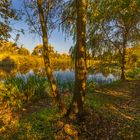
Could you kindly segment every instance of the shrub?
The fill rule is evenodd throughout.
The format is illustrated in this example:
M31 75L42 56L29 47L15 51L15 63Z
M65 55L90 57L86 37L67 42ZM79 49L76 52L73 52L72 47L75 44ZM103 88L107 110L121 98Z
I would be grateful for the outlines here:
M128 72L127 75L127 77L134 78L139 74L140 74L140 68L137 68L133 70Z
M36 75L19 75L16 77L12 77L6 80L5 79L4 85L4 89L1 95L2 101L7 103L8 106L14 109L19 109L21 108L30 102L36 101L37 100L46 96L45 93L48 92L49 92L49 87L48 83L47 78Z

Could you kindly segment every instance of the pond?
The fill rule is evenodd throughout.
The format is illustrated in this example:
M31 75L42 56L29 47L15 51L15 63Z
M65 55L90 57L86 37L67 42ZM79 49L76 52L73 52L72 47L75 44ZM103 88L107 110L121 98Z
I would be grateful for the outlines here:
M107 75L103 75L103 73L90 74L90 72L87 76L88 81L89 80L92 80L98 83L110 83L119 79L120 78L116 75L110 74ZM70 70L63 71L59 70L60 71L54 71L54 75L55 77L59 77L62 79L60 80L66 81L68 79L73 79L74 81L74 71Z
M0 67L0 81L2 81L6 78L13 76L26 76L36 74L43 75L44 77L45 73L44 70L42 68L34 69L33 70L29 69L25 71L21 71L17 69L9 67L10 68L4 68ZM116 73L108 73L104 74L103 72L98 72L92 73L94 72L89 72L87 76L88 81L89 80L92 80L96 82L97 83L110 83L119 79L119 75ZM59 81L61 81L74 80L74 70L69 68L67 69L60 69L54 70L54 73L53 73L55 77L59 78Z

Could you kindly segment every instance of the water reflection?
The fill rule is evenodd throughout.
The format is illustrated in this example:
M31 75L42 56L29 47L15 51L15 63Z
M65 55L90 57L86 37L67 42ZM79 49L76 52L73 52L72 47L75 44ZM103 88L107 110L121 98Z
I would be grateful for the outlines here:
M110 83L119 79L119 76L111 74L105 75L102 74L104 73L98 73L96 74L90 74L88 75L88 79L92 79L98 83Z
M111 74L105 75L102 74L104 73L98 73L94 74L88 74L87 77L88 80L92 80L98 83L110 83L119 79L119 77L120 76ZM54 74L55 77L60 77L62 81L71 80L71 79L74 80L74 71L66 70L68 71L55 71Z
M45 73L44 68L36 68L31 70L30 68L22 69L8 68L10 67L2 68L0 66L0 81L3 80L8 77L13 76L25 76L25 77L29 75L35 74L39 74L40 75L45 76ZM88 76L87 74L87 79L92 80L93 80L98 83L110 83L119 79L119 77L117 73L108 73L108 75L106 71L105 75L103 72L97 72L96 70L96 73L92 71L92 73L90 70ZM65 82L63 81L72 80L73 82L74 78L74 70L71 68L60 68L58 69L59 68L55 69L54 74L55 78L59 78L59 81Z

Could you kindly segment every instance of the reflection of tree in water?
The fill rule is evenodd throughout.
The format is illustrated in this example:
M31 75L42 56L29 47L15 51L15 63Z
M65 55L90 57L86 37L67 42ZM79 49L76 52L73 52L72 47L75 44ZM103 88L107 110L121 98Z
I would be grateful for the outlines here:
M9 57L7 57L3 59L0 61L0 66L5 67L7 66L14 67L16 66L15 61Z
M71 69L72 67L70 63L56 63L58 64L53 64L52 66L53 70L63 70L64 71L68 69Z
M4 67L0 67L0 70L3 71L8 74L11 74L13 69L15 68L10 66L9 67L3 66Z
M2 79L10 76L14 76L15 74L16 73L14 69L15 69L16 65L14 60L9 57L7 57L5 58L0 61L0 79Z
M62 65L56 65L52 67L53 69L53 71L62 71L73 70L73 69L70 65L66 65L62 64L64 65L60 64ZM45 73L45 69L43 68L35 68L33 69L32 69L34 73L40 75L45 76L46 74Z
M46 74L44 68L38 68L22 67L18 68L8 67L0 67L0 80L3 80L8 77L15 76L18 74L26 74L30 73L31 74L35 74L43 76L47 75ZM88 72L90 76L89 77L88 76L89 80L93 80L100 83L109 82L113 82L111 81L117 80L118 75L119 74L115 72L117 71L110 69L112 68L102 68L104 69L99 69L97 70L93 69ZM74 76L74 72L72 67L57 67L57 65L55 70L54 68L54 74L55 76L59 76L62 78L60 79L65 79L70 78L70 79L72 78L73 80ZM111 75L109 74L113 74L113 76Z
M117 71L115 69L108 67L104 67L106 68L101 68L100 71L100 73L101 71L104 76L108 76L108 74L114 74L112 75L116 74L116 71L118 73L118 69Z
M45 69L43 68L37 68L33 69L34 74L41 75L41 76L45 76L46 74L45 73Z
M28 66L22 65L24 66L20 66L17 71L18 73L25 74L29 72L32 68Z
M107 77L109 74L113 74L114 76L118 76L119 75L118 68L116 67L100 67L100 66L96 68L91 67L88 71L90 72L88 73L96 74L97 73L101 73L105 76Z
M19 66L21 67L6 66L1 66L0 69L0 79L7 78L7 77L16 76L16 74L26 74L30 72L31 71L33 71L33 73L38 74L44 76L46 75L45 72L44 68L36 68L24 65ZM54 72L55 71L60 70L65 71L69 69L70 70L73 68L68 64L64 65L66 64L58 63L60 64L53 65Z
M9 65L9 67L5 66L1 67L3 66L0 66L0 80L11 76L15 76L17 72L17 71L14 67L10 67Z

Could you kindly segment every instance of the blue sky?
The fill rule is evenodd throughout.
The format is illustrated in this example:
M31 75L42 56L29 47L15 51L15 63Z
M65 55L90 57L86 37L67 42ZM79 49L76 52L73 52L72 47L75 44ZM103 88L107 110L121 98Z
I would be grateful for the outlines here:
M32 34L29 32L29 28L25 21L24 20L23 18L22 20L14 22L14 24L12 26L17 29L19 29L23 28L25 32L25 34L20 34L20 38L18 42L18 45L23 45L31 51L32 51L34 47L38 44L41 44L42 42L41 38L38 35ZM68 40L65 40L65 36L62 32L58 32L58 30L54 30L49 39L49 44L53 45L55 50L61 53L65 53L69 51L69 49L73 44L72 38L70 37L66 39ZM23 0L13 0L13 7L17 9L21 9L23 7L22 4ZM15 38L15 34L13 33L12 32L12 37Z

